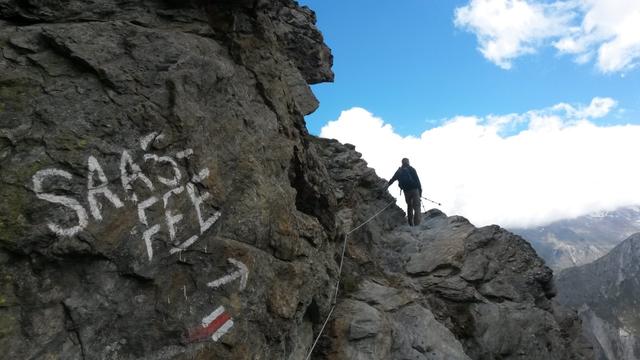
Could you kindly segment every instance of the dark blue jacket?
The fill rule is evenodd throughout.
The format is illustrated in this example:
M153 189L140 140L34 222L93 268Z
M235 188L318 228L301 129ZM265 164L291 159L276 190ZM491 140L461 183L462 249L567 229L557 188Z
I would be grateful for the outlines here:
M415 169L409 165L402 166L398 169L390 180L388 185L390 185L397 180L399 180L399 185L402 190L406 192L407 191L417 189L422 192L421 184L419 178ZM410 181L404 180L402 179L407 179Z

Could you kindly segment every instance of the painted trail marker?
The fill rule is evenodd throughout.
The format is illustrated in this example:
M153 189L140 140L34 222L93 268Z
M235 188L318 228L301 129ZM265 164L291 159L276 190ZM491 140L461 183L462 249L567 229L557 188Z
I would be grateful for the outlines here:
M203 185L210 173L208 168L200 169L190 180L186 178L185 165L180 166L178 162L194 155L194 149L189 148L177 152L174 157L149 153L141 154L137 151L122 149L119 166L122 189L118 191L114 188L98 159L91 154L87 159L86 194L79 194L80 198L59 194L59 189L46 189L52 185L50 178L62 178L73 182L73 175L66 171L53 168L39 170L32 176L33 188L36 197L47 202L61 205L74 213L78 223L74 226L65 226L50 221L46 224L51 232L63 237L73 237L88 227L92 218L95 223L103 222L103 204L108 204L115 209L130 207L137 208L139 224L147 255L149 261L153 261L154 251L154 240L163 240L174 245L169 252L173 254L186 250L221 218L221 211L206 210L205 205L211 206L211 194L206 191L206 186L199 188L197 184ZM162 139L164 135L153 132L139 139L141 149L146 152L156 140ZM188 221L197 220L199 227L199 234L179 234L180 224ZM189 199L192 205L191 210L175 208L176 198L181 196ZM143 172L140 162L149 164L149 169L155 169L155 177L149 176ZM162 204L164 212L163 218L150 219ZM145 190L146 199L139 199L141 194L136 193L133 183ZM166 229L170 239L155 239L162 236L162 228ZM80 202L86 198L87 207Z
M239 261L229 257L228 262L236 266L238 269L237 271L233 272L207 284L208 286L213 288L217 288L223 285L231 282L237 279L240 279L240 286L239 290L243 291L246 287L249 274L249 270L245 264Z
M196 328L189 331L189 342L200 341L210 337L214 341L216 342L220 339L233 327L234 323L230 315L225 310L223 306L220 306L209 315L202 319L201 327Z

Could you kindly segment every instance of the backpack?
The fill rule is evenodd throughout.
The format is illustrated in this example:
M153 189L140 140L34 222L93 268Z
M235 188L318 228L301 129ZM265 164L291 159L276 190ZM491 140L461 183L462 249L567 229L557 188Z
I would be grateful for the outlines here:
M398 177L399 187L403 190L412 190L418 188L418 184L411 172L409 167L400 167L398 171Z

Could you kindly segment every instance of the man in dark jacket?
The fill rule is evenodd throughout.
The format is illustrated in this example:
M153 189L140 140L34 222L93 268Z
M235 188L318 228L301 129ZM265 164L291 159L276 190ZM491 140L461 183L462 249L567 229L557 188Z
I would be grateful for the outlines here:
M409 160L406 158L402 158L402 166L398 169L385 187L385 192L391 184L398 180L399 186L404 193L407 206L408 223L412 226L416 226L420 224L421 220L421 202L422 188L419 178L415 169L409 165Z

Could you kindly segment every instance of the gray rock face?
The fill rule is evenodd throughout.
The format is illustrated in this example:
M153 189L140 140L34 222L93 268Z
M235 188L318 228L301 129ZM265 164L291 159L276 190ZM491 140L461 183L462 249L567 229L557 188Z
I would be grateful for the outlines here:
M0 6L0 180L1 304L2 332L0 348L8 358L22 359L55 357L99 359L160 358L277 358L309 347L309 321L303 320L310 303L324 313L330 290L327 285L335 270L332 236L316 218L296 209L295 156L307 153L303 116L318 105L306 82L332 80L330 54L313 23L313 13L291 1L263 2L220 2L203 4L157 1L73 1L62 4L55 1L1 1ZM299 54L291 42L301 45Z
M350 145L308 136L303 117L319 105L307 84L332 80L331 55L315 25L314 13L292 1L66 1L0 0L0 323L0 352L10 359L304 359L332 307L343 242L348 232L387 206L382 214L349 235L336 310L311 358L318 359L582 359L591 354L582 345L575 319L552 305L551 273L523 240L497 227L477 229L462 218L429 211L421 228L405 228L403 213L382 190L385 184Z
M469 359L462 346L449 329L436 320L433 314L427 309L414 303L392 312L383 312L360 301L347 300L339 304L331 334L334 342L331 353L327 354L327 358L350 359L409 359L424 360L451 359L462 360Z
M639 310L640 287L640 234L635 234L616 247L608 254L592 263L578 267L566 269L561 272L556 280L559 289L558 300L564 304L580 309L584 329L588 336L594 344L600 359L636 359L640 357L640 314Z
M594 347L596 359L603 360L633 360L638 359L640 352L640 346L638 337L631 334L625 330L614 326L599 317L585 305L580 312L580 317L582 321L582 327L585 334Z
M476 228L463 218L446 216L437 210L432 210L425 215L426 219L419 229L402 227L391 233L385 235L380 246L393 237L414 234L418 249L415 253L399 251L397 261L405 260L410 286L422 294L421 299L440 321L448 327L462 345L469 358L505 358L551 359L590 358L590 351L585 340L572 335L570 340L563 335L578 332L574 315L557 308L550 299L556 294L551 283L552 273L523 239L495 226Z

